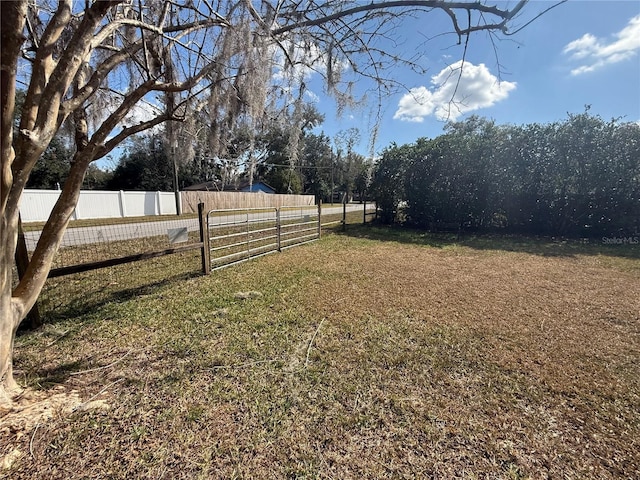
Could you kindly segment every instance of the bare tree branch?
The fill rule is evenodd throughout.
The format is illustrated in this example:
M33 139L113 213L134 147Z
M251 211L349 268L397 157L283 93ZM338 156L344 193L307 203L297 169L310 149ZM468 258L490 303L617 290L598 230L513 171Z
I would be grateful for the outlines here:
M296 29L312 26L316 26L333 21L339 18L346 17L365 12L387 9L412 7L435 8L447 8L453 10L460 9L470 11L477 11L492 14L503 20L498 23L479 28L464 29L459 32L461 34L471 33L473 31L491 28L496 29L502 29L506 23L524 7L528 0L520 0L516 6L511 10L502 10L496 7L492 7L478 2L447 2L440 0L400 0L394 1L376 2L339 11L333 14L310 20L295 22L271 31L272 35L280 35Z
M511 32L504 32L505 35L512 36L516 34L522 30L542 16L551 10L557 7L562 4L566 3L569 0L561 0L556 3L545 9L523 25L515 30Z
M111 56L105 61L97 67L93 74L82 88L71 98L63 103L60 108L60 117L65 117L78 108L95 93L109 73L115 68L131 57L133 54L141 49L142 43L140 42L119 50L119 52ZM60 118L58 124L62 123Z
M59 2L57 11L47 26L43 35L40 41L40 45L37 49L35 59L32 68L30 85L25 99L21 115L20 130L31 130L34 126L38 110L37 106L45 86L55 66L55 62L53 58L53 53L57 42L64 29L71 20L71 0Z
M124 128L120 133L107 142L102 146L98 148L94 160L100 159L106 155L128 138L134 135L151 129L169 120L179 120L179 117L172 116L167 114L163 114L158 116L151 120L140 123L137 125Z

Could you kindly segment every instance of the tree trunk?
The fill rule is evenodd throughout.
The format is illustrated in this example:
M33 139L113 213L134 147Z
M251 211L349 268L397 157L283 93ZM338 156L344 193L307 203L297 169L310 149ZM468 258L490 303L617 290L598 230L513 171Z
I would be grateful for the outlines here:
M13 374L13 349L15 336L17 328L20 322L17 309L12 308L10 292L7 296L3 291L0 308L0 370L2 373L2 381L0 385L0 410L11 405L12 399L22 391L14 379Z
M13 116L15 107L17 60L24 39L22 33L26 17L27 1L20 2L3 2L0 18L0 38L2 46L0 50L0 62L1 138L0 203L0 379L0 407L5 407L20 390L13 377L12 363L14 338L20 319L19 303L14 303L12 299L12 268L17 241L18 219L18 212L9 205L13 180L12 165L16 155L13 146Z
M76 153L73 164L59 199L53 209L49 219L43 228L42 233L23 278L12 292L12 268L17 236L18 219L7 219L3 213L2 222L10 225L10 229L3 229L2 235L4 244L14 248L4 248L0 270L3 280L7 279L0 293L0 379L0 406L6 407L20 390L13 377L13 345L17 329L35 303L48 276L53 258L57 251L78 199L85 171L92 158L92 151ZM5 235L11 235L13 240L5 240Z
M11 398L20 392L19 388L13 377L12 363L13 359L13 346L16 332L20 323L26 315L23 304L16 299L12 298L12 289L13 285L12 270L17 242L18 224L17 208L14 215L10 211L14 209L9 208L2 211L0 240L2 247L2 252L0 260L0 408L4 407L11 403Z

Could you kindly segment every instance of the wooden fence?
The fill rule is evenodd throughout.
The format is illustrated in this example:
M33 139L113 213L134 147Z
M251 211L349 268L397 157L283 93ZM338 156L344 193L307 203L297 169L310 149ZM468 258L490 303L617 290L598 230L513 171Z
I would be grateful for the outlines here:
M252 208L279 208L283 206L306 206L315 204L315 197L311 195L270 194L259 192L223 192L201 191L181 191L182 205L182 213L197 213L198 203L205 203L205 210L237 209Z

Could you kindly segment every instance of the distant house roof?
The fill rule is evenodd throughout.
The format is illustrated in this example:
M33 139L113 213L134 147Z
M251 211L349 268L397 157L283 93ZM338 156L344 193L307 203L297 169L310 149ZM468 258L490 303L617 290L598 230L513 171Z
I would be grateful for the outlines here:
M242 180L235 184L225 185L223 189L220 181L211 181L193 185L183 188L184 191L227 191L250 192L259 192L271 194L277 193L274 188L264 182L259 181L252 184L251 186L248 180Z
M243 182L238 186L238 190L244 192L261 192L271 194L275 194L276 192L274 188L267 184L263 182L257 182L250 185L248 181L247 182Z
M202 183L196 184L184 188L181 190L188 191L218 191L222 190L220 187L220 182L216 181L210 181Z

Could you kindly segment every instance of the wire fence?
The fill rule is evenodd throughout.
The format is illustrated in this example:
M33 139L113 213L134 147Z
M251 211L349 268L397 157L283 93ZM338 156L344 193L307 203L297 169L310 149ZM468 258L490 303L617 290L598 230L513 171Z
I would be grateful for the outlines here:
M202 275L200 265L201 259L199 250L192 250L172 255L157 257L132 264L122 264L94 270L80 272L48 279L38 301L38 310L40 323L50 324L76 317L92 310L101 305L122 302L132 298L149 295L166 286Z
M53 270L84 263L97 262L147 251L158 250L180 244L185 244L198 241L199 224L197 214L179 217L174 216L162 217L144 217L72 221L65 233L52 267ZM43 224L28 224L23 227L25 244L28 252L32 253L42 233Z
M104 219L72 221L67 230L38 303L39 314L43 322L51 322L58 318L67 318L101 303L120 300L135 295L139 295L172 281L178 281L202 274L204 258L200 249L201 241L199 215L190 214L181 216ZM291 216L296 218L282 219L283 248L299 241L286 239L302 236L300 229L315 229L308 235L314 235L318 223L322 224L322 229L339 229L351 224L360 224L373 220L375 206L368 204L352 205L324 205L319 223L317 218L308 218L310 225L292 209L283 209L281 213L284 217ZM23 238L28 257L32 254L43 229L43 223L30 223L23 226ZM252 248L261 248L273 241L278 227L268 220L252 240ZM120 259L145 260L144 265L132 268L131 264L118 264ZM158 252L169 252L170 256L153 255ZM18 280L18 274L14 267L14 285Z
M321 224L322 228L328 228L345 227L351 225L371 222L376 218L377 212L376 204L364 202L359 204L324 204L321 208Z
M200 273L201 255L197 249L200 241L198 215L178 216L158 216L72 221L66 231L53 263L49 277L39 298L37 306L29 316L30 326L38 326L42 321L51 322L58 318L67 318L79 311L85 311L95 304L116 300L129 292L144 291L168 281L172 278L186 278ZM24 250L22 262L27 262L35 249L44 227L44 223L30 223L23 226L19 241ZM141 268L132 268L128 262L154 258ZM169 258L155 258L167 253L176 253ZM14 269L14 286L18 280L18 270Z

